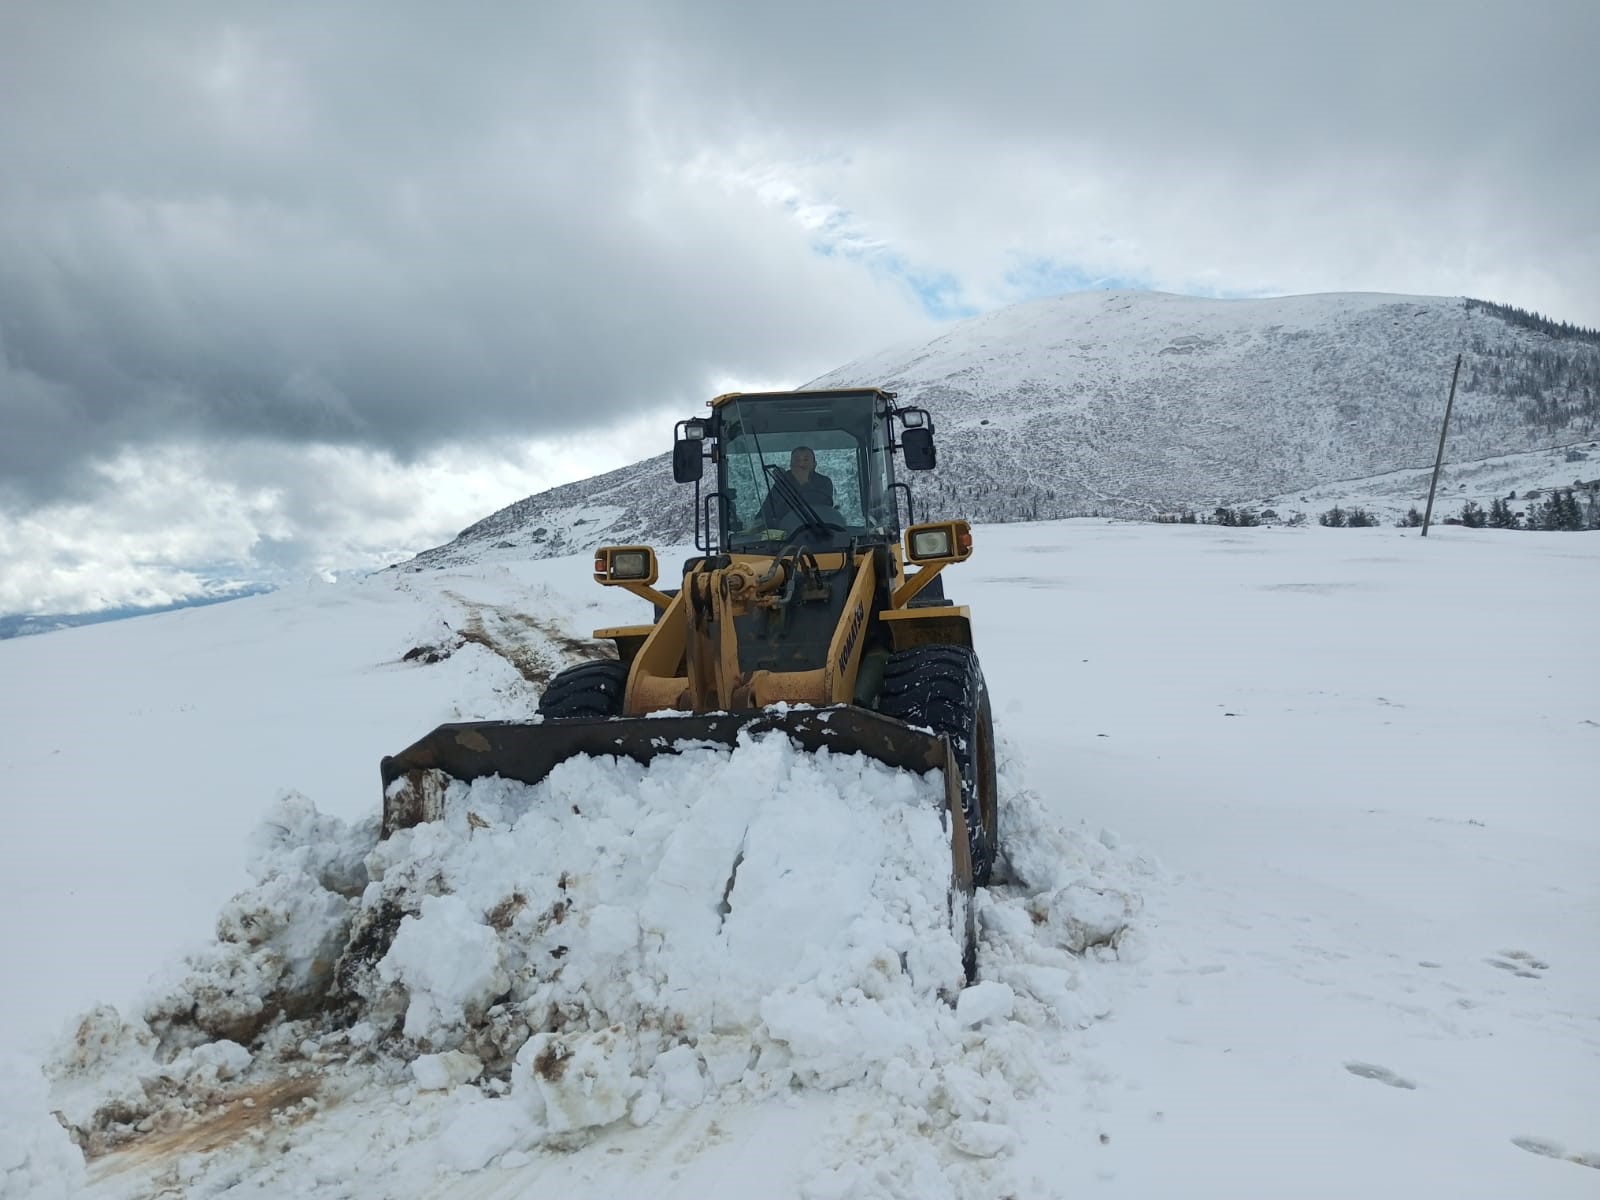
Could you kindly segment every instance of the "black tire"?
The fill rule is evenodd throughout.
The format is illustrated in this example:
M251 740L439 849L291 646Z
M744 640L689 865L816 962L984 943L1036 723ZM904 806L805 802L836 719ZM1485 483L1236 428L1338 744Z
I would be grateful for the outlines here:
M887 661L877 711L910 724L930 728L949 737L960 770L963 811L966 819L975 885L988 885L999 843L996 765L990 700L975 651L965 646L927 645L894 652Z
M571 667L559 672L551 681L538 702L538 712L547 719L615 717L621 715L630 665L614 660L596 660Z

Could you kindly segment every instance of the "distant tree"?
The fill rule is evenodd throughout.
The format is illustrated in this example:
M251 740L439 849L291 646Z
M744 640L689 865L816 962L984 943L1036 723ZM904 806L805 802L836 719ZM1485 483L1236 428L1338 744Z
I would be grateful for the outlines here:
M1587 525L1584 513L1574 490L1569 489L1563 493L1563 529L1571 531L1583 531Z
M1349 510L1346 519L1347 527L1373 527L1378 525L1378 520L1370 513L1358 506Z
M1423 522L1423 515L1414 505L1408 511L1396 524L1401 527L1420 527Z
M1540 508L1540 529L1548 531L1560 531L1563 527L1565 515L1560 492L1553 489Z
M1179 518L1179 523L1192 524L1197 524L1198 520L1196 514L1191 511L1184 511Z
M1258 527L1261 523L1260 515L1250 509L1219 506L1214 511L1208 523L1231 527Z
M1319 524L1326 527L1342 528L1347 526L1347 513L1337 505L1331 509L1326 511L1319 515Z
M1558 322L1545 318L1540 314L1517 307L1467 298L1464 303L1467 310L1481 309L1492 313L1511 323L1541 332L1555 338L1572 338L1600 343L1600 331L1564 322Z
M1510 507L1506 500L1497 498L1491 502L1487 523L1490 528L1510 529L1517 527L1517 515Z
M1569 508L1562 492L1553 489L1540 505L1530 513L1530 527L1543 531L1561 531L1571 528L1570 522L1571 518Z
M1469 500L1464 504L1460 514L1461 525L1471 528L1483 528L1487 522L1487 515L1477 503Z

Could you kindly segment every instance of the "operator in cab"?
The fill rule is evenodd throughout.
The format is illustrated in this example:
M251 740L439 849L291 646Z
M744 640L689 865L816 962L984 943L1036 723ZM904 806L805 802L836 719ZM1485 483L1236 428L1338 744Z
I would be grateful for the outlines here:
M821 512L834 509L833 483L830 478L816 471L816 455L810 447L798 446L791 451L789 470L775 480L760 510L758 522L768 528L780 528L791 515L802 515L790 495L791 488L816 511Z

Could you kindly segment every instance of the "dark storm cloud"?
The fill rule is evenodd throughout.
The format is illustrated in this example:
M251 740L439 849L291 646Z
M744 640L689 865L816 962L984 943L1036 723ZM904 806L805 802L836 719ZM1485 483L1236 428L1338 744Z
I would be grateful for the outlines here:
M982 260L1033 248L1048 262L1058 191L1102 192L1099 210L1069 210L1067 248L1128 233L1091 217L1134 224L1129 276L1183 281L1235 270L1245 285L1359 286L1338 272L1356 250L1404 266L1372 286L1425 287L1408 260L1466 262L1449 280L1544 278L1571 318L1600 322L1594 197L1600 193L1594 3L1264 5L1220 3L809 5L640 3L599 5L6 5L0 16L0 497L30 503L102 487L85 462L166 439L247 438L368 447L408 459L436 445L592 429L646 404L698 402L713 376L804 377L920 327L925 317L905 281L820 254L783 203L754 204L739 167L848 162L870 236L905 239L928 278L988 270ZM1250 245L1264 223L1252 205L1295 222L1251 259L1216 259ZM1437 245L1412 237L1434 204L1445 216ZM1192 230L1182 220L1198 208L1214 216Z
M637 405L701 398L711 372L800 369L831 343L857 349L849 307L808 304L819 280L802 242L786 259L742 246L756 235L717 206L686 206L669 162L651 153L650 42L629 37L644 17L613 6L607 19L565 20L552 5L463 9L386 5L337 10L209 6L81 9L9 6L0 21L0 73L10 98L0 122L0 376L0 480L34 497L70 490L83 457L170 436L252 436L373 445L406 457L444 441L595 426Z

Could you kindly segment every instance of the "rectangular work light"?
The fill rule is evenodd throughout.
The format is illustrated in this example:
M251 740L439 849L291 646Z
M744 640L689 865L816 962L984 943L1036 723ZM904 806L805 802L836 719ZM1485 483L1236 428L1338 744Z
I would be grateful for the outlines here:
M969 523L965 521L945 521L912 526L906 533L906 556L913 564L958 562L970 557L973 542Z
M911 536L910 557L914 560L951 557L952 548L951 532L946 526L917 532Z
M657 560L651 547L633 546L603 547L596 551L594 572L597 581L604 583L639 583L647 585L653 584L657 577Z

